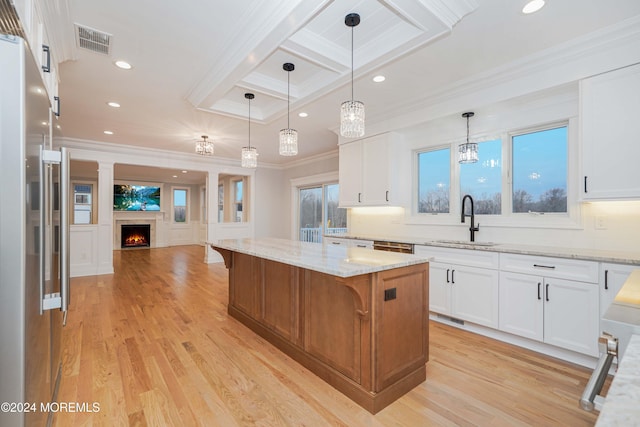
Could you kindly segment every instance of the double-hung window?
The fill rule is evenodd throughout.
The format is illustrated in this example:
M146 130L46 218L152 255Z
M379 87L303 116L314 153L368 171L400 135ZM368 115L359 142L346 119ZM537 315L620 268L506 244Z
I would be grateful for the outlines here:
M173 194L173 217L174 223L187 223L188 213L188 189L182 188L174 188L172 192Z

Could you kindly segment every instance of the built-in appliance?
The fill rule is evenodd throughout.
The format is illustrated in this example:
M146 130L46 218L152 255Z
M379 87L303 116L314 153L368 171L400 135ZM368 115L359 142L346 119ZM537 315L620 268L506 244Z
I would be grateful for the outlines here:
M3 406L0 412L0 425L4 427L17 426L43 426L51 422L56 407L50 403L54 401L61 370L61 334L69 298L68 285L69 268L68 247L68 209L70 205L68 186L68 156L66 150L52 151L52 122L57 120L50 107L49 98L38 67L26 42L19 36L0 34L0 340L0 402Z
M605 399L599 395L615 357L622 359L632 334L640 334L640 270L634 270L624 284L603 316L601 324L603 329L602 335L599 339L600 357L580 400L581 406L586 410L600 409Z
M379 250L395 252L414 254L414 244L397 242L383 241L373 241L373 250Z

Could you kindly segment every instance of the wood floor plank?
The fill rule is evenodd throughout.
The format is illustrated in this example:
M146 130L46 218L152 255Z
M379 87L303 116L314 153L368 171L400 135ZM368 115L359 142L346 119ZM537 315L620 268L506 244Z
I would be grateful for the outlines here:
M598 415L580 410L578 400L590 374L590 370L438 323L430 323L430 360L427 364L427 381L377 414L372 415L238 322L227 315L228 275L223 264L204 265L204 248L200 246L114 251L114 275L73 278L71 306L67 324L63 332L63 376L58 397L61 402L99 402L100 413L59 412L54 418L54 426L254 426L445 426L449 425L472 426L593 426Z

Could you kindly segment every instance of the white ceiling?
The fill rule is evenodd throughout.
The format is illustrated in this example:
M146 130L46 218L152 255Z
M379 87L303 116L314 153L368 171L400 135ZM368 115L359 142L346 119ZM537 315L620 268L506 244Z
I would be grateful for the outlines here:
M248 105L244 92L257 94L251 105L251 145L258 148L260 162L277 165L336 150L340 103L351 98L351 29L344 24L345 14L357 11L363 20L354 30L355 98L366 103L367 124L383 122L412 104L481 73L486 73L551 47L640 14L640 0L549 0L542 10L529 16L520 13L525 0L258 0L211 1L55 0L61 11L55 37L59 45L61 100L63 137L193 153L195 140L206 134L215 142L216 158L239 159L241 147L248 144ZM281 68L284 62L293 62L296 68L291 73L291 126L299 131L299 154L296 158L278 156L278 131L287 125L287 73ZM111 51L108 56L76 47L73 24L79 24L111 35ZM125 72L112 64L120 58L132 63L133 69ZM384 83L374 83L371 78L379 73L387 76ZM106 105L110 100L122 104L117 110ZM309 113L307 119L297 116L302 111ZM109 129L114 135L102 134Z

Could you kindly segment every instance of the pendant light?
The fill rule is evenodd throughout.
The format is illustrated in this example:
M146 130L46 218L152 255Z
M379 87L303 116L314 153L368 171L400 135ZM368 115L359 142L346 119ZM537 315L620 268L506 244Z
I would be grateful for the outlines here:
M248 136L248 146L242 148L241 157L241 166L247 168L257 168L257 158L258 154L255 147L251 147L250 142L250 131L251 119L250 110L251 101L256 96L252 93L245 93L245 98L249 100L248 129L249 129Z
M298 134L297 130L290 128L289 120L290 112L290 72L294 70L295 68L294 64L290 63L283 64L283 68L287 73L287 128L280 130L279 137L279 154L283 156L294 156L298 154Z
M354 73L353 56L353 28L360 23L360 16L356 13L351 13L345 16L345 24L351 28L351 100L343 102L341 106L341 119L340 132L342 136L351 138L364 136L365 131L365 111L363 102L354 100L353 91L353 77Z
M478 143L469 143L469 118L474 116L474 112L466 112L461 115L467 120L467 132L466 143L460 144L458 150L458 159L459 163L463 164L468 163L474 163L478 161Z
M214 146L212 141L207 140L208 136L206 135L202 135L202 141L196 141L195 152L198 154L205 156L214 154Z

